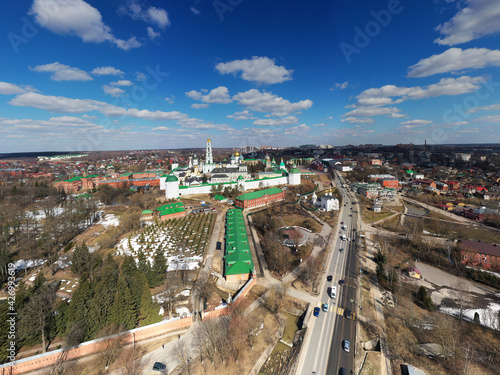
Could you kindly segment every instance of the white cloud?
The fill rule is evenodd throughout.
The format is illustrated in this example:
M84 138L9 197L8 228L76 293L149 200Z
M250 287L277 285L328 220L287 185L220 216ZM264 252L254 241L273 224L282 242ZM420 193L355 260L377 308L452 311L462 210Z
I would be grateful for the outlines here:
M61 35L76 35L85 42L101 43L107 41L113 43L120 48L126 50L138 47L141 45L133 36L128 41L116 38L113 34L111 28L102 22L102 16L98 10L83 0L34 0L30 12L35 18L39 25L46 28L55 33Z
M286 116L288 117L273 119L259 119L253 122L254 125L271 126L284 126L296 124L298 122L298 118L294 116Z
M192 6L191 5L190 9L192 13L196 15L200 15L201 13L201 11Z
M136 77L136 81L145 81L147 77L146 77L145 73L141 72L137 72L135 73Z
M257 118L253 116L253 115L250 111L246 110L242 111L233 113L235 114L225 116L228 118L234 119L235 121L244 120L248 120L257 119Z
M318 127L323 127L327 125L324 123L317 123L319 124L314 124L311 126Z
M59 113L82 113L97 110L105 103L88 99L74 99L63 97L49 96L31 92L21 94L12 99L9 104L17 106L30 107L47 110L47 111Z
M235 60L225 63L220 63L216 65L216 69L222 74L236 73L241 72L241 78L248 81L268 84L281 83L292 79L291 76L294 70L287 70L285 67L276 65L274 60L267 57L260 57L254 56L251 60L247 59L241 60Z
M187 96L195 100L203 101L201 102L206 103L213 104L211 103L222 104L226 104L231 102L232 100L229 94L227 87L223 86L219 86L219 87L212 89L208 94L204 95L200 92L193 90L186 92L186 96Z
M168 17L168 13L162 8L150 7L146 9L142 9L141 5L135 1L130 1L127 6L122 6L118 9L121 14L125 14L136 20L141 20L155 25L163 29L171 24Z
M467 6L458 11L451 20L440 25L436 28L443 37L436 39L435 42L442 45L448 45L450 46L468 42L500 31L500 22L497 21L500 19L500 2L497 0L466 0Z
M295 112L308 109L313 105L312 101L308 99L293 103L283 98L268 92L262 92L256 89L252 89L245 92L239 93L233 96L233 99L237 101L238 104L256 112L270 112L272 116L285 116Z
M166 97L165 100L167 103L172 104L174 103L175 96L173 95L169 96L171 97Z
M163 126L158 126L160 127L156 127L151 130L153 131L170 131L171 129L167 127Z
M389 115L388 116L388 117L393 118L400 118L409 117L405 114L397 113L393 113Z
M154 7L150 7L147 11L148 16L151 22L155 23L158 27L164 28L170 25L170 23L167 12L163 9Z
M483 68L487 66L500 66L500 50L492 50L485 48L472 48L464 50L460 48L451 48L441 54L432 56L426 59L422 59L416 64L409 68L408 77L424 77L440 73L452 72L470 68Z
M472 108L467 111L467 113L475 113L479 111L493 111L500 110L500 104L493 104L495 105L484 106L480 107Z
M500 123L500 115L492 115L488 116L485 116L477 118L473 121L478 122L497 123Z
M67 65L58 62L54 62L54 63L36 66L30 69L37 72L52 72L51 79L55 81L89 81L94 79L86 72L77 68L71 67Z
M148 26L147 28L148 36L151 38L149 39L154 39L160 36L162 34L158 32L155 32L153 28Z
M118 75L120 76L124 74L124 72L120 70L110 66L106 66L104 67L98 67L92 70L91 73L94 75L102 76L103 75Z
M402 125L416 125L420 126L427 125L432 123L432 121L419 119L414 119L416 120L410 120L399 124Z
M120 80L109 83L112 86L131 86L134 84L131 81L127 80Z
M388 115L393 118L400 110L395 107L382 107L383 105L392 104L397 104L409 100L415 100L447 95L458 95L473 92L480 88L480 85L486 82L486 78L480 77L461 76L457 78L443 78L437 83L422 87L418 86L410 87L400 87L393 85L388 85L378 88L371 88L363 91L357 96L358 102L347 107L355 109L343 115L343 117L352 116L358 117L363 116ZM396 100L391 98L397 98Z
M339 89L339 90L343 90L350 86L348 81L346 81L342 83L336 83L328 90L333 91Z
M117 97L121 96L125 91L124 90L117 87L107 86L109 85L103 85L102 87L105 93L105 94L110 95L116 98Z
M341 116L346 117L365 117L369 116L388 115L401 111L395 107L360 107L346 113Z
M8 95L25 93L26 91L25 89L15 84L4 82L0 82L0 94Z
M208 108L209 106L209 104L203 103L193 103L192 105L191 103L191 108L197 109Z
M362 118L352 117L348 117L346 118L341 120L341 122L348 122L352 124L371 124L375 122L372 118Z
M310 127L305 124L302 124L294 127L288 128L283 131L283 135L303 135L308 132L309 132L310 128Z

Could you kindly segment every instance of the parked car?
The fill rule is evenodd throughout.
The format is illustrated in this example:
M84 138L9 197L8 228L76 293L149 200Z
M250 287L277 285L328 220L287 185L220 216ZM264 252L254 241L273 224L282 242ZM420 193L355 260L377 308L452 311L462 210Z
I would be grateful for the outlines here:
M315 307L313 313L314 316L317 317L318 317L320 312L320 308L319 307Z
M322 310L325 312L329 311L328 310L328 305L327 303L323 303L322 306Z
M332 275L328 275L327 277L327 281L330 282L331 282L333 278Z
M346 282L342 279L340 280L339 281L339 285L344 285L345 283Z
M344 252L344 248L340 248L339 250L342 254Z
M166 365L160 362L155 362L153 366L153 371L165 371L166 369Z

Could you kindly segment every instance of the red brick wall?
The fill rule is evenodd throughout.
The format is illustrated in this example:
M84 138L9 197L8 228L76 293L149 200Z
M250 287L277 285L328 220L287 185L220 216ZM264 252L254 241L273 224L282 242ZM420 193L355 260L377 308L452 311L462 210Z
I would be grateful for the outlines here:
M124 340L126 343L137 342L152 337L174 331L190 327L192 323L192 318L188 317L175 320L171 320L155 324L127 332ZM60 350L27 358L17 362L12 366L6 366L0 369L0 374L6 374L13 375L22 374L55 364L61 352ZM257 282L257 278L255 277L250 280L246 286L236 297L232 305L228 308L215 309L209 310L203 313L203 319L209 319L229 314L235 306L239 304ZM71 349L67 352L66 360L74 359L95 353L101 350L102 346L102 341L94 341L83 343L78 347ZM12 367L12 373L9 371Z

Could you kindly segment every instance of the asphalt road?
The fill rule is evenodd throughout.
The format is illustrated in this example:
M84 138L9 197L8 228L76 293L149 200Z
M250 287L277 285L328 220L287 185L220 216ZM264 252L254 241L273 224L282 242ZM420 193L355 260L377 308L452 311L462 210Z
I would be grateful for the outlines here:
M320 295L320 302L317 307L321 308L324 303L328 303L328 312L321 311L318 317L313 317L315 320L311 328L309 345L305 349L307 350L301 374L338 374L340 367L344 367L348 375L354 370L355 336L354 319L348 319L343 316L346 310L355 311L354 304L351 300L355 300L356 286L357 279L356 256L354 244L355 235L354 230L357 222L358 206L352 204L346 194L343 203L348 203L343 209L341 220L347 228L346 230L340 229L340 233L346 236L346 241L339 236L332 249L333 253L330 263L327 267L327 275L332 275L332 281L324 283ZM342 347L343 340L350 340L350 352L346 352ZM333 286L337 289L336 298L329 297ZM344 285L339 285L339 280L344 280ZM344 251L340 252L341 247Z

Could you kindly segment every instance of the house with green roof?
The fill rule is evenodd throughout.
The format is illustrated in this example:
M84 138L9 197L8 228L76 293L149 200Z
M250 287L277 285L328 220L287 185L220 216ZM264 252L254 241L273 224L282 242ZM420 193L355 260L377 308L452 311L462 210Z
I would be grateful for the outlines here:
M154 211L156 216L159 220L164 221L180 217L184 217L186 215L186 211L183 202L174 202L157 207Z
M224 262L224 274L227 281L236 282L244 281L249 279L254 270L254 266L250 248L249 241L242 211L237 209L229 209L226 215L225 251Z
M284 193L282 189L278 188L267 188L269 189L260 190L243 194L235 198L235 205L243 209L249 208L253 208L261 206L270 204L284 199Z

